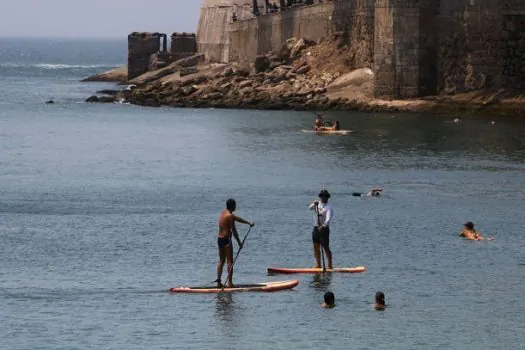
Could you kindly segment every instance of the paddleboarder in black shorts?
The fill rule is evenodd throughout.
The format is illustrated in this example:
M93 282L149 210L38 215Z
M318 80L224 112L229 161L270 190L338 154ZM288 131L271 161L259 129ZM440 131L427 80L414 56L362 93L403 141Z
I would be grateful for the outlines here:
M316 267L321 269L321 254L320 247L322 246L328 261L328 269L333 269L332 260L332 254L329 245L329 239L330 231L329 226L333 216L333 210L330 204L328 204L328 199L331 197L329 192L324 188L319 194L320 201L314 201L309 207L310 210L316 211L314 227L312 232L313 248L316 261Z
M227 284L228 287L233 287L232 278L233 280L233 270L232 266L233 262L233 255L232 234L241 249L243 244L240 240L235 224L236 221L242 223L247 224L253 227L255 224L236 216L232 213L236 210L236 203L234 199L228 199L226 203L226 208L221 211L219 219L219 231L217 241L219 253L219 262L217 268L217 278L216 283L219 288L223 288L221 281L222 272L225 261L227 260L229 274Z

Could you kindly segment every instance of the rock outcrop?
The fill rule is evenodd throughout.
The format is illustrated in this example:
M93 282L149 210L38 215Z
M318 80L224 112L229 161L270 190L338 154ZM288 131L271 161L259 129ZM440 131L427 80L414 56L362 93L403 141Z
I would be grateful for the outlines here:
M82 80L84 82L114 82L123 83L127 82L128 78L128 73L127 66L125 65L120 67L89 77Z
M340 109L362 109L362 103L347 97L331 97L328 93L328 88L336 79L340 78L341 73L323 72L310 65L308 48L316 44L310 40L293 38L286 41L279 51L258 56L250 66L242 66L236 63L217 65L204 65L202 55L195 55L176 62L155 71L146 73L128 82L137 85L133 88L116 92L111 90L101 91L108 95L102 97L92 96L86 102L107 102L124 101L139 105L150 106L198 107L235 108L315 110Z
M176 62L165 68L145 74L131 81L138 86L132 91L122 91L116 98L122 98L133 104L149 106L167 105L177 107L201 107L310 110L345 109L361 109L360 103L346 97L331 98L327 93L329 85L340 77L340 73L324 73L313 69L303 54L307 48L316 43L303 39L290 39L283 46L279 53L272 52L257 57L250 67L242 67L236 64L225 65L211 72L210 67L202 64L202 60L193 58L186 59L184 64Z
M396 101L377 100L372 97L374 72L369 68L352 69L347 62L345 49L337 49L337 42L317 44L309 40L292 38L286 41L279 51L257 56L251 64L242 65L237 63L223 64L213 63L205 64L202 55L195 55L178 61L158 70L146 73L128 82L134 85L120 91L112 90L99 91L107 96L91 96L85 102L128 102L132 104L147 106L165 106L199 108L211 107L220 108L318 110L346 110L394 112L405 111L461 110L461 108L492 111L498 102L491 102L490 106L481 99L473 104L469 101L446 101L445 97ZM499 95L490 101L497 101L504 96ZM445 109L436 106L447 103Z

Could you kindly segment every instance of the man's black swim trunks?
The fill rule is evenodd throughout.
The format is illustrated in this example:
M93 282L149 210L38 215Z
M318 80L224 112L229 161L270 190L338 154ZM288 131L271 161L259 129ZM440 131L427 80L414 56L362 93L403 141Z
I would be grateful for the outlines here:
M230 237L223 237L225 238L218 237L217 243L219 248L223 248L227 246L232 244L232 242Z

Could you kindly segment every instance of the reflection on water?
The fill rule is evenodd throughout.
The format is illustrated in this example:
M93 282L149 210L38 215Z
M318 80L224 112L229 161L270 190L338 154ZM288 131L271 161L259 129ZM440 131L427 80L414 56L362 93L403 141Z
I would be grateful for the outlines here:
M224 321L228 323L234 321L234 312L235 310L233 298L233 293L218 293L215 300L216 308L215 307L216 318L221 321Z
M329 288L332 281L332 273L327 272L327 273L314 274L313 278L311 283L310 283L315 289L323 291L328 291L328 287Z

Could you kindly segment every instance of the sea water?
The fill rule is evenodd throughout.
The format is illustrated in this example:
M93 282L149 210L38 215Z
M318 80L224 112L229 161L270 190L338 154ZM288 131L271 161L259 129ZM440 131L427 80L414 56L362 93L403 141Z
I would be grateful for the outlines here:
M190 349L522 349L525 342L525 305L522 300L525 283L524 217L525 207L525 122L517 118L486 118L455 115L327 113L325 118L340 121L342 128L355 130L351 135L317 135L300 131L312 127L312 112L150 108L119 104L88 104L83 101L97 90L116 86L108 83L80 83L80 79L125 63L126 40L0 39L0 349ZM234 282L245 283L298 279L301 283L292 290L279 292L196 295L167 293L168 287L209 284L215 279L217 216L229 197L237 199L239 216L256 222L236 263ZM311 231L315 215L307 208L323 187L330 191L334 213L330 241L336 266L366 266L369 271L359 274L267 276L266 267L312 267ZM468 242L456 236L465 221L473 221L482 234L497 238L491 242ZM366 192L377 185L385 189L381 198L353 197L352 192ZM319 308L326 290L334 292L337 306L330 310ZM382 312L373 310L375 292L384 291L388 308ZM247 226L237 225L243 239Z

